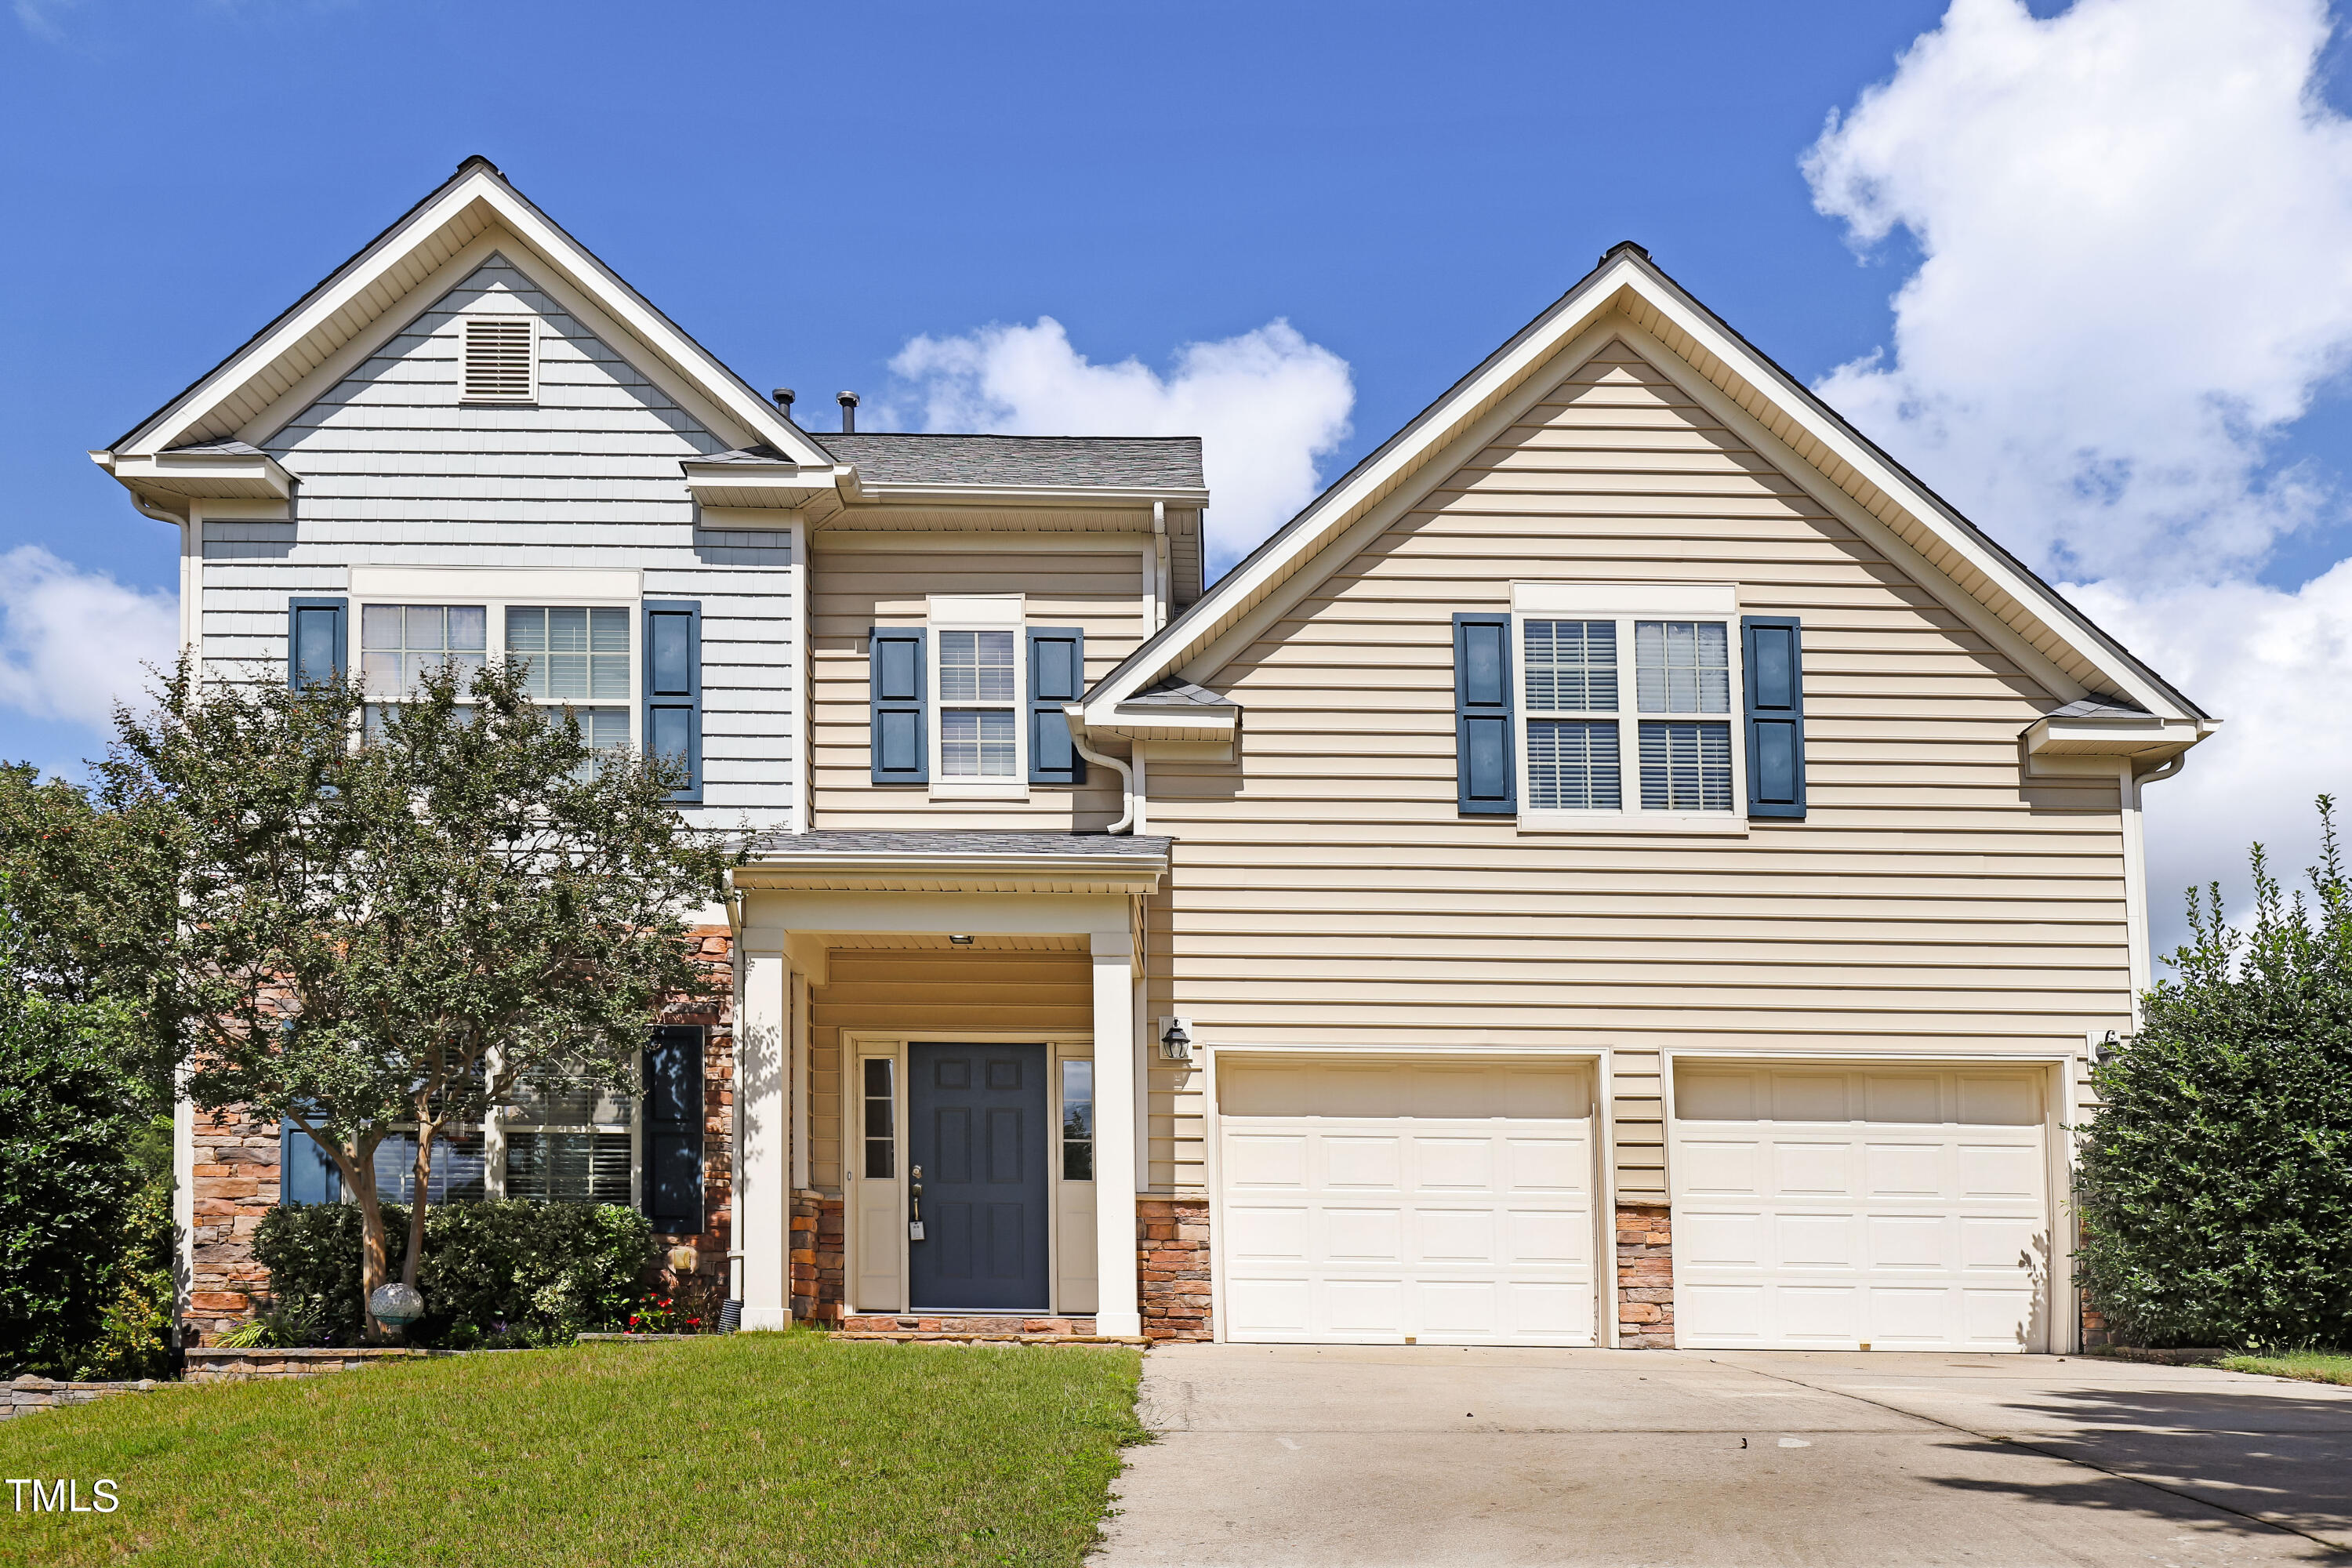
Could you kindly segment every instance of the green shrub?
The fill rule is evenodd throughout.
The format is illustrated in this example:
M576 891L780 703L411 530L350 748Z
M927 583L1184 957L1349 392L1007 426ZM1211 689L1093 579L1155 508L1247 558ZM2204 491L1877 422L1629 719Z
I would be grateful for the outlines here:
M149 1117L150 1096L138 1076L123 1068L131 1025L126 1010L102 1003L66 1004L27 995L12 971L0 970L0 1373L73 1377L109 1332L110 1311L124 1302L127 1253L134 1264L148 1257L158 1221L167 1258L170 1237L168 1200L134 1219L134 1207L145 1181L136 1145Z
M2189 894L2190 940L2171 959L2178 974L2147 992L2140 1034L2095 1071L2101 1102L2085 1132L2077 1182L2084 1234L2077 1259L2091 1300L2126 1342L2150 1345L2284 1346L2352 1343L2352 902L2332 825L2332 799L2321 796L2324 862L2310 873L2316 907L2284 897L2257 845L2252 856L2258 904L2249 934L2224 922L2217 887L2206 901Z
M408 1332L410 1342L455 1348L557 1342L582 1331L619 1328L656 1250L649 1219L619 1205L550 1204L509 1200L447 1205L428 1210L419 1284L428 1311ZM256 1233L256 1256L270 1270L273 1333L316 1332L316 1342L350 1343L362 1333L359 1284L361 1219L353 1205L328 1204L272 1207ZM408 1208L387 1203L388 1268L396 1278L404 1262Z

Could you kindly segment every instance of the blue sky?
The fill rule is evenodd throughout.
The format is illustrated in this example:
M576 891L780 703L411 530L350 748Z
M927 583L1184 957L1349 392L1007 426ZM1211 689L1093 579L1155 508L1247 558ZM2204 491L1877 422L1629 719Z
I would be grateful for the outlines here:
M461 5L435 0L18 0L0 26L0 550L37 544L65 563L41 580L169 591L176 543L85 458L199 374L477 151L754 384L798 386L805 423L830 428L834 389L859 388L881 417L921 417L926 387L889 368L909 342L1055 321L1091 365L1133 360L1173 378L1184 345L1242 339L1278 321L1346 369L1348 434L1312 456L1320 477L1336 476L1627 237L1792 372L1814 383L1879 350L1879 364L1838 383L1873 433L2053 574L2107 593L2127 635L2175 623L2184 592L2237 594L2212 625L2257 608L2352 635L2352 607L2296 594L2347 554L2338 460L2352 423L2338 381L2348 330L2328 310L2271 303L2279 337L2319 346L2284 369L2214 365L2131 416L2148 430L2221 407L2253 434L2219 448L2210 484L2085 520L2077 475L2020 489L2038 461L2131 445L2097 418L2148 381L2059 375L2021 349L1988 382L1937 359L1927 305L1905 319L1889 300L1931 259L1993 300L2043 268L2042 239L2004 209L2005 192L2046 172L2032 132L2084 96L2065 76L2086 60L2129 60L2083 111L2128 146L2196 113L2201 72L2231 63L2227 16L2280 103L2273 116L2212 125L2219 163L2279 141L2317 172L2240 221L2246 251L2311 256L2274 293L2352 289L2330 262L2336 205L2352 210L2332 109L2347 51L2312 0L2164 0L1943 4L1328 5ZM2163 334L2177 313L2162 247L2062 219L2081 268L2020 307L2062 325L2087 313ZM27 691L37 607L0 584L13 626L0 658L0 751L60 767L100 744L98 731ZM2183 682L2260 682L2220 633L2180 649ZM2199 232L2195 190L2146 196L2138 233ZM2040 100L1933 60L2014 61ZM2044 425L2081 416L2081 438L2019 458ZM1809 179L1805 160L1836 111L1851 131ZM2224 821L2197 853L2249 837L2268 820ZM1859 108L1874 84L1892 86L1866 123ZM2289 824L2300 773L2273 815ZM1953 165L1948 142L1989 150ZM2324 760L2352 761L2352 730Z

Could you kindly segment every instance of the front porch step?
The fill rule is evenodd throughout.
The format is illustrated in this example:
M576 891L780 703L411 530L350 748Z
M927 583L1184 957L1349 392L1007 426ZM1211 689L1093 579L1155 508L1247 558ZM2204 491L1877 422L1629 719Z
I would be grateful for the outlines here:
M1093 1317L1010 1314L849 1314L833 1330L835 1338L917 1342L1052 1343L1144 1343L1143 1340L1115 1340L1097 1335Z

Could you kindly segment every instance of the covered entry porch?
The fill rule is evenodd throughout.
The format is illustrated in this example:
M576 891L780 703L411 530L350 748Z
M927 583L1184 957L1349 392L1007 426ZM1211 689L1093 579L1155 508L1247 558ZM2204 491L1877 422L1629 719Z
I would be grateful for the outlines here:
M1142 1056L1147 1045L1138 908L1166 876L1167 840L1101 834L822 832L769 837L736 875L733 905L741 1012L735 1125L742 1223L736 1274L745 1328L780 1328L797 1318L909 1333L1141 1333L1136 1279Z

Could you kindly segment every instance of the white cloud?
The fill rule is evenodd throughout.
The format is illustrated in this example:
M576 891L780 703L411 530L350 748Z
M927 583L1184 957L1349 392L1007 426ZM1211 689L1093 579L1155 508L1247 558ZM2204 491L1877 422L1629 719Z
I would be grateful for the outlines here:
M1240 556L1312 499L1321 486L1318 463L1348 438L1354 394L1348 363L1278 320L1238 337L1182 346L1165 377L1135 359L1096 364L1073 349L1060 322L1043 316L1033 325L992 324L963 336L911 339L891 363L926 430L1053 435L1201 436L1212 502L1208 517L1213 572Z
M38 546L25 545L0 554L0 704L38 719L64 720L104 731L116 700L135 700L147 683L145 665L168 666L176 655L179 616L173 595L129 588L102 573L86 573Z
M2352 723L2327 713L2352 673L2352 567L2340 566L2293 593L2252 581L2288 534L2331 538L2346 517L2336 475L2281 458L2282 438L2352 359L2352 125L2320 101L2315 71L2331 20L2318 0L2084 0L2044 21L2013 0L1955 0L1940 24L1906 49L1893 76L1832 120L1803 163L1818 206L1865 250L1906 230L1920 258L1895 295L1890 348L1825 376L1822 394L2031 563L2060 580L2142 656L2228 722L2178 779L2148 792L2151 878L2160 944L2179 934L2177 889L2216 877L2242 889L2243 845L2261 837L2297 865L2314 840L2309 798L2324 786L2352 794Z

